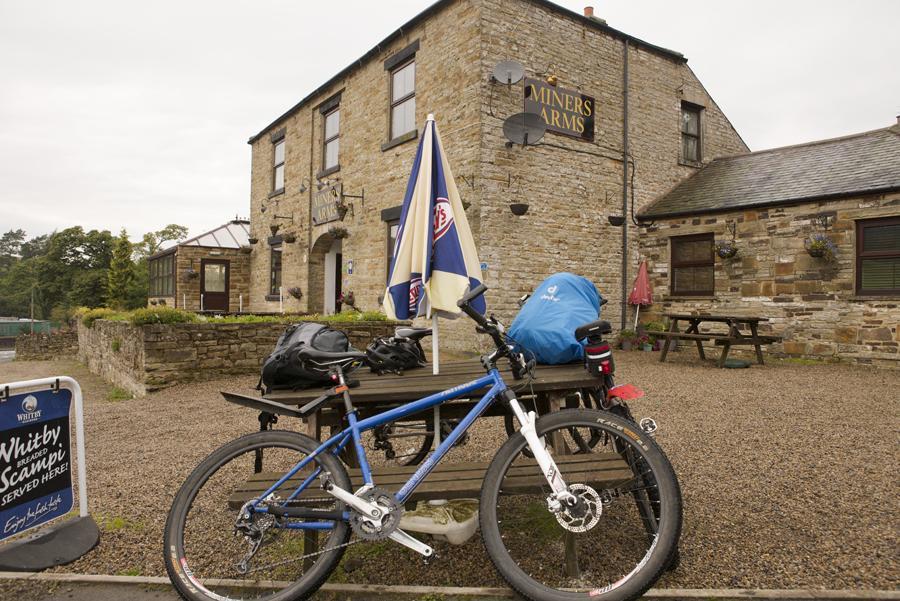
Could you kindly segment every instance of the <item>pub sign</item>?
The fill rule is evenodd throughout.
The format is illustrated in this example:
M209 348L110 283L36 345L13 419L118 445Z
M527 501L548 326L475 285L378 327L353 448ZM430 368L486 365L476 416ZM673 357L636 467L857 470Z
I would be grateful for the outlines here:
M576 91L553 86L540 79L526 78L524 87L525 111L540 115L546 124L549 131L589 141L594 141L595 99Z
M342 184L338 182L315 192L312 198L312 220L314 225L319 225L329 222L343 219L345 211L342 201Z

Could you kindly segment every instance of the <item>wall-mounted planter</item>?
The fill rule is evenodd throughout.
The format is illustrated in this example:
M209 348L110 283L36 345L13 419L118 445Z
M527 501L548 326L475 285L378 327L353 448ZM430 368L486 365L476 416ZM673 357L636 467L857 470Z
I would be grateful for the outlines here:
M522 216L526 214L528 210L529 205L525 203L511 203L509 206L512 213L517 216Z
M283 237L284 242L287 243L292 243L296 242L296 235L292 234L285 234Z
M300 288L295 286L287 289L289 295L298 300L302 298L303 294Z
M721 241L716 243L716 254L722 259L732 259L738 255L738 248L734 242L735 241Z

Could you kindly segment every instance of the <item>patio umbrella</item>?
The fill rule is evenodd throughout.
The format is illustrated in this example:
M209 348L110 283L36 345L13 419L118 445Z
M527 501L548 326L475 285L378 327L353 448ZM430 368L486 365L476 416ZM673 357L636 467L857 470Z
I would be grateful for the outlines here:
M468 289L477 287L481 282L480 264L474 242L449 163L442 147L434 116L429 113L419 144L403 202L391 269L383 304L387 317L395 319L409 319L423 315L432 318L433 373L439 373L438 349L439 345L437 316L456 318L461 312L456 303ZM483 314L487 310L484 298L480 297L473 302L473 307Z
M640 306L652 305L652 295L649 278L647 270L646 261L642 261L641 263L628 300L629 304L636 305L636 311L634 328L637 328Z

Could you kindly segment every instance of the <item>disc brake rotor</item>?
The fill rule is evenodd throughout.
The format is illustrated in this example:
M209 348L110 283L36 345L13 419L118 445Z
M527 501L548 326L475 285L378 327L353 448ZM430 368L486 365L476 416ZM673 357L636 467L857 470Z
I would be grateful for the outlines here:
M555 513L556 518L562 527L568 531L578 533L585 532L596 526L601 516L603 505L599 494L590 486L578 483L569 485L568 489L578 500L576 506L571 508L564 506L561 511Z

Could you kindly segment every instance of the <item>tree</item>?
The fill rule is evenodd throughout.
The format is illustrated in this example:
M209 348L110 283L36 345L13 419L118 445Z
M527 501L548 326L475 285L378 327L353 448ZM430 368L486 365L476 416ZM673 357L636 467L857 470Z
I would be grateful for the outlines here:
M131 259L133 247L124 228L115 240L112 249L112 257L108 268L107 306L119 309L125 308L128 298L129 288L134 278L134 265Z
M176 241L179 242L185 239L188 233L188 229L184 226L174 224L170 224L162 229L144 234L142 242L135 247L139 258L146 258L158 252L166 242Z
M22 244L25 240L26 232L20 228L16 230L10 230L0 236L0 270L4 271L10 267L13 263L21 257L21 248Z

